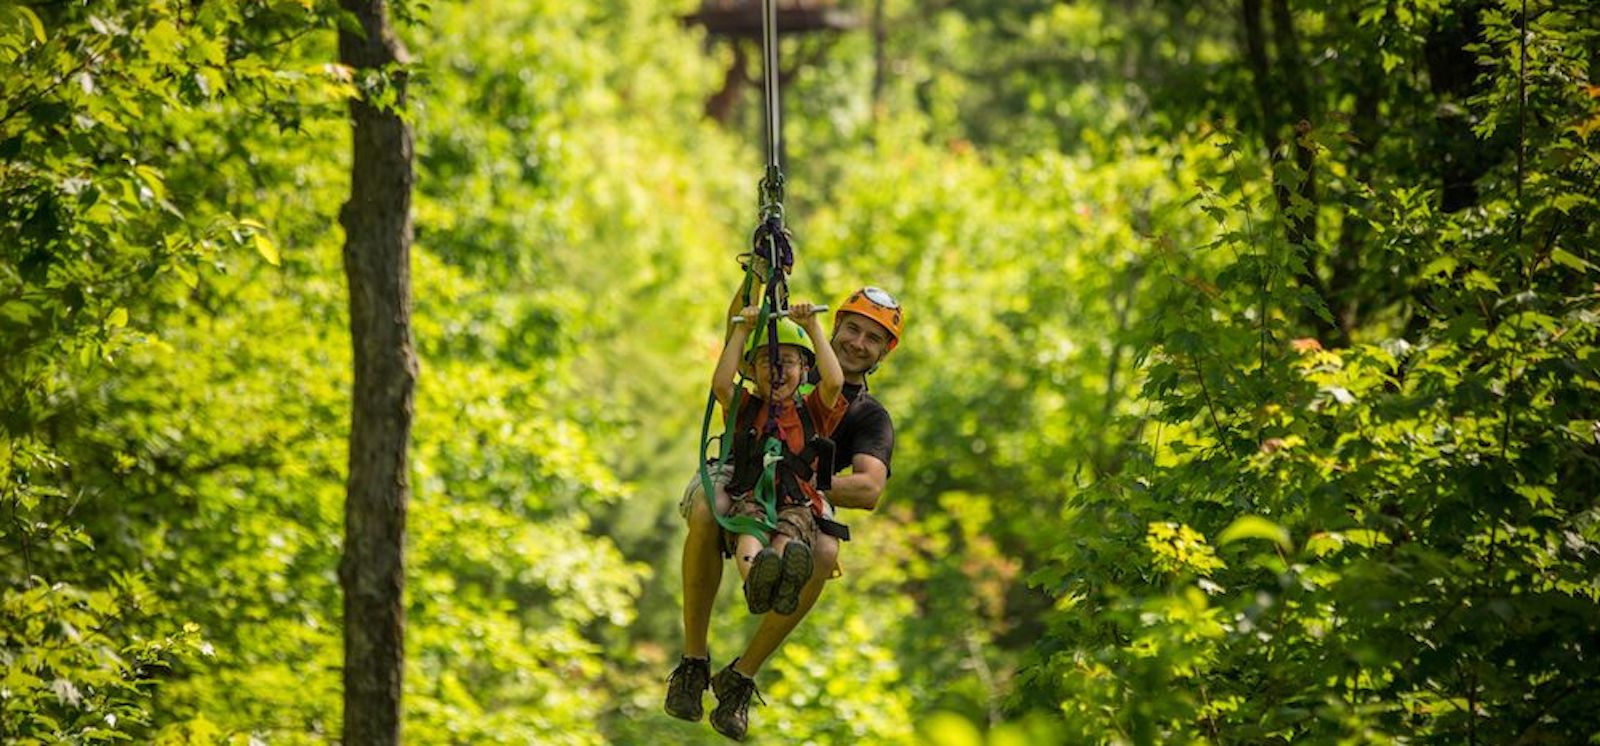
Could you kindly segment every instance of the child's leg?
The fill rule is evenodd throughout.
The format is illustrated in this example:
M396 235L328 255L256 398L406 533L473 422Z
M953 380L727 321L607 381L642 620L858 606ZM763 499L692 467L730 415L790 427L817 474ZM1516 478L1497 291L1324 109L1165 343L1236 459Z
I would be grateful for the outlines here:
M740 539L738 549L741 561L740 567L745 576L744 590L748 608L751 613L757 615L764 614L772 608L772 597L781 573L781 558L772 548L763 546L755 537L747 536Z
M809 506L787 506L780 515L778 535L784 538L779 582L774 590L772 610L780 614L792 614L798 609L801 594L813 571L813 560L811 546L815 541L815 522Z
M741 534L736 542L735 559L742 579L748 576L750 567L754 558L764 545L762 538L747 534Z
M742 579L747 578L750 566L755 556L770 538L766 535L741 534L735 534L734 545L734 561ZM719 484L718 489L719 495L728 497L728 515L755 518L763 516L764 512L748 493L737 496L728 496L723 486Z

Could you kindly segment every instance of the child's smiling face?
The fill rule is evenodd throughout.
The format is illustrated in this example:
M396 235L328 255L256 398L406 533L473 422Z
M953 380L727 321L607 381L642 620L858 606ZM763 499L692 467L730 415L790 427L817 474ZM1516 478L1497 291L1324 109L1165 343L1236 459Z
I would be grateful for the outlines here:
M756 349L753 364L757 393L760 397L769 401L791 397L808 371L806 356L802 350L792 345L782 345L779 349L779 364L781 371L781 381L776 392L772 391L773 372L768 350L764 349Z

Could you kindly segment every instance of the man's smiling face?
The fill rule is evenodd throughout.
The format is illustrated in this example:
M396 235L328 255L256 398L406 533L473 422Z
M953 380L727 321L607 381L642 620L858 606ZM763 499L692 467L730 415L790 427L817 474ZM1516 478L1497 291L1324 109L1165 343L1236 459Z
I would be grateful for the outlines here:
M887 352L891 336L884 326L863 315L847 312L842 314L834 332L831 342L842 369L848 375L859 375L870 371L883 357Z

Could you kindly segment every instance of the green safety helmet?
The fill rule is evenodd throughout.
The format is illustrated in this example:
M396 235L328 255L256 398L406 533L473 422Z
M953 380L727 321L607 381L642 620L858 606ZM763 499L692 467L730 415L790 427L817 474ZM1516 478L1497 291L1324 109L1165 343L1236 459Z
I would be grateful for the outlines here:
M777 322L777 340L780 345L794 345L804 350L807 366L813 365L815 361L815 347L809 334L797 323L787 318L780 317ZM759 349L764 351L768 326L762 325L750 337L745 347L744 356L746 360L752 360Z

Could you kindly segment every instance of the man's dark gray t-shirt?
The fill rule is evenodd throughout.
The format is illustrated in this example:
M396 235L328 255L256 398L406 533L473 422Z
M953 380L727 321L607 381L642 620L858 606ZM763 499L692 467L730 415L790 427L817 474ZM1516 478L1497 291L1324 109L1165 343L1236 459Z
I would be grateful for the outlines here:
M835 472L841 472L850 467L856 454L870 455L883 462L887 470L891 461L894 445L894 433L892 421L888 412L862 385L846 384L841 393L851 402L845 414L831 436L836 445Z

